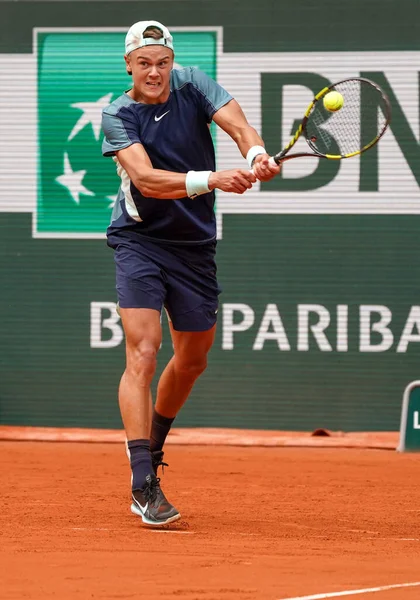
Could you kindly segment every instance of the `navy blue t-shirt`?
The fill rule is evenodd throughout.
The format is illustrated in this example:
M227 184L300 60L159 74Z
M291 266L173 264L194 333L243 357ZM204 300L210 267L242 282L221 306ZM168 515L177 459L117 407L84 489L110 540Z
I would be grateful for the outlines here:
M143 144L154 168L183 173L190 171L214 171L216 167L214 149L209 126L215 112L233 98L218 84L204 73L193 67L171 71L170 95L167 101L161 104L150 104L138 103L125 93L103 110L102 125L105 136L102 148L103 156L113 156L117 166L117 172L121 179L121 184L107 233L110 243L114 234L124 231L124 236L135 237L141 235L157 242L200 243L210 242L216 238L216 226L214 210L215 191L191 199L187 197L173 200L144 197L133 184L114 153L136 143Z

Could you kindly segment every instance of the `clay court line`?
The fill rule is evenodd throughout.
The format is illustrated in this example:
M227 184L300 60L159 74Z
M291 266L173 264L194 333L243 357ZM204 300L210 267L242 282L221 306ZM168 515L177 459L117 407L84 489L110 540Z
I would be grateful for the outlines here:
M384 591L388 590L401 588L416 587L420 586L420 582L412 582L414 583L397 584L364 589L343 591L343 592L322 593L313 595L302 596L296 597L291 597L280 599L281 600L324 600L330 598L338 598L340 597L356 595L364 593L371 593Z

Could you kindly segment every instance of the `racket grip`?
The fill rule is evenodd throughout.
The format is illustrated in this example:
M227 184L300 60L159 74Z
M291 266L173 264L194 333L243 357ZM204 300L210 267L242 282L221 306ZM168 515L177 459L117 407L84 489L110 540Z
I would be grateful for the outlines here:
M274 158L275 157L270 157L269 160L269 164L271 165L278 166L278 162L277 164L276 162ZM251 169L251 172L254 173L254 171L255 170Z

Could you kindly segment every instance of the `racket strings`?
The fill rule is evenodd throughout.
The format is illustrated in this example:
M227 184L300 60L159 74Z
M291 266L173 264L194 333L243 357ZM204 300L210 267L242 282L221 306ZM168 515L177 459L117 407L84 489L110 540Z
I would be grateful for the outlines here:
M386 103L380 91L367 81L359 80L347 80L336 85L332 89L340 93L344 99L344 106L336 112L330 112L325 109L322 98L316 103L309 117L306 127L306 137L313 149L323 154L346 156L358 152L375 141L383 132L387 124L387 108Z

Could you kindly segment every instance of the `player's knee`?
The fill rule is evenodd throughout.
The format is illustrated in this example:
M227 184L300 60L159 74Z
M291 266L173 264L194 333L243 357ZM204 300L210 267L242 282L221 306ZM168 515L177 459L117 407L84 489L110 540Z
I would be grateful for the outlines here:
M149 383L153 377L156 369L157 361L157 350L153 344L144 342L127 349L127 369L132 372L133 375Z
M202 357L184 357L176 362L176 367L178 372L185 376L188 376L195 379L199 376L206 370L207 366L207 355Z

